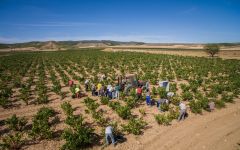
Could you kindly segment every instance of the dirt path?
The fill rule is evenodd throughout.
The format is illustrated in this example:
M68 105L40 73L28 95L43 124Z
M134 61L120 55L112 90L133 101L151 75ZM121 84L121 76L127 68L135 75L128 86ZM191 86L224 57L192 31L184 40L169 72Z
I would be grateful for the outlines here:
M110 147L106 149L125 149L148 150L202 150L240 150L240 102L239 100L234 104L228 104L227 108L223 109L210 113L205 112L203 115L197 115L191 116L183 122L175 122L170 126L166 127L162 126L153 126L152 129L146 130L143 136L137 137L128 138L128 141L123 144L118 145L114 148L110 146Z

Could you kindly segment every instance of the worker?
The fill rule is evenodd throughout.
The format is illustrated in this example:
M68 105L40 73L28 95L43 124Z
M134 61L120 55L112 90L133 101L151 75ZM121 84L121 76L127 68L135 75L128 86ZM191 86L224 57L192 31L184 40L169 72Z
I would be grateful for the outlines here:
M208 107L210 112L212 112L215 108L215 103L212 101L208 103Z
M99 92L100 92L100 96L106 96L106 86L102 85Z
M96 96L96 87L94 83L93 82L91 88L92 92L92 96Z
M113 133L113 128L111 126L107 126L105 130L105 136L107 145L109 145L109 141L108 138L112 139L111 140L111 142L114 146L116 144Z
M100 82L104 81L105 77L106 78L105 74L102 74L100 77Z
M146 103L147 105L151 105L151 101L150 92L147 88L146 97Z
M69 86L72 87L74 83L74 81L73 80L69 80L68 83Z
M89 81L87 78L84 83L85 85L85 90L87 93Z
M98 96L100 96L100 91L102 87L102 85L103 84L99 83L98 82L97 87Z
M150 85L149 80L148 80L145 85L146 89L146 92L148 90L149 92L150 88Z
M160 111L163 112L163 111L161 107L161 105L168 104L168 101L169 100L160 98L157 102L157 106Z
M111 86L113 85L111 85L108 90L108 96L111 100L113 97L113 92L114 88Z
M107 98L108 96L111 100L112 98L112 96L113 88L111 84L109 84L107 88Z
M121 87L117 84L115 87L115 98L119 99L120 93L119 94L120 88Z
M115 99L116 98L116 94L115 85L113 85L112 88L112 98Z
M142 98L142 90L141 86L138 86L137 90L136 88L137 94L137 98L138 100Z
M181 101L179 105L180 109L180 114L178 118L178 121L183 120L185 119L186 113L186 105L182 102Z
M80 98L80 86L78 84L75 89L75 96L76 98Z

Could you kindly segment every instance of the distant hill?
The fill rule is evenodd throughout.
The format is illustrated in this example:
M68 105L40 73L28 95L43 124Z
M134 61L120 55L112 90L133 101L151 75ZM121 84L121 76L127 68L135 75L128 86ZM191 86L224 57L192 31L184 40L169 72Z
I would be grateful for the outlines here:
M115 41L107 40L83 40L79 41L43 41L45 42L35 41L22 43L8 44L1 44L0 42L0 50L2 51L6 50L7 51L25 51L23 50L30 51L35 51L42 50L40 51L49 50L63 50L70 49L85 48L89 47L96 48L103 48L107 47L118 48L130 48L134 49L141 48L147 48L174 49L203 49L203 48L205 44L193 43L152 43L136 42L132 41L128 42ZM223 49L239 50L240 48L240 44L239 42L237 43L214 43L217 44Z
M146 43L140 42L125 42L106 40L84 40L82 41L46 41L42 42L38 41L27 42L23 43L7 44L0 43L0 49L7 49L26 48L30 48L28 47L39 49L65 49L72 48L91 47L103 47L112 46L131 45L142 45Z

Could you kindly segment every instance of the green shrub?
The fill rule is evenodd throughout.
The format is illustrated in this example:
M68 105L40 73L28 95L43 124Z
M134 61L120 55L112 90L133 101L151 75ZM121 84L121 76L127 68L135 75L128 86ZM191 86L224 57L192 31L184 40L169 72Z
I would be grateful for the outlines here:
M147 124L144 120L143 122L143 119L134 119L132 118L128 123L127 125L122 125L123 131L128 132L126 133L131 133L135 135L138 135L142 133L142 129L144 129Z
M16 150L21 149L21 148L24 143L24 142L22 138L22 134L19 132L17 132L13 134L9 134L7 135L2 138L2 143L0 143L0 148L4 150L6 149L7 150Z
M183 92L186 92L190 90L190 86L189 86L185 84L180 84L180 86Z
M84 99L84 103L85 103L89 110L94 111L99 107L99 104L95 102L96 101L92 99L88 97L89 98Z
M222 96L221 100L228 103L233 103L234 102L233 97L233 95L229 95L225 93L223 93Z
M70 128L65 129L63 133L62 134L62 138L65 139L66 142L65 143L61 148L63 150L74 150L81 149L87 146L88 146L93 143L94 136L93 131L95 131L91 128L82 124L83 123L79 123L77 129L74 130Z
M213 92L219 94L221 94L223 91L223 85L217 84L211 86Z
M225 106L225 102L222 100L215 100L214 103L215 101L216 108L221 109L219 108L224 108Z
M7 107L10 103L9 99L7 97L1 96L0 97L0 104L3 108L7 108Z
M20 97L20 99L24 101L27 106L29 102L30 91L30 87L26 85L22 85L21 89L19 90L21 94Z
M171 100L171 103L176 106L179 106L181 99L180 97L176 95L177 96L173 96Z
M74 111L71 104L69 102L65 102L61 104L61 107L66 115L69 116L69 115L73 115L73 111Z
M57 82L53 85L52 90L53 92L59 95L60 95L61 91L61 86L59 82Z
M103 113L99 111L97 112L92 112L92 117L95 119L96 123L97 123L102 126L105 126L107 124L107 120L103 117Z
M158 93L161 99L162 98L164 98L162 99L167 98L167 93L165 88L161 87L158 88Z
M161 112L162 110L164 112L169 110L169 104L164 103L160 105Z
M119 94L121 95L119 96L122 101L126 96L126 93L124 92L120 92Z
M50 123L49 121L50 117L53 117L55 113L53 109L45 107L42 107L33 118L32 122L32 128L30 134L33 138L44 139L48 139L52 138L53 131L50 128Z
M65 121L66 124L69 125L69 128L65 128L63 133L61 137L64 139L65 139L65 144L60 148L63 150L73 150L82 149L89 145L93 143L94 139L94 129L85 124L82 116L81 115L77 116L75 116L70 113L69 112L67 118Z
M1 87L0 90L0 97L10 98L9 97L11 96L13 92L11 88L7 87ZM3 86L4 86L4 85L3 84Z
M185 92L181 94L183 95L181 95L183 100L185 101L188 100L189 101L193 99L193 95L188 91Z
M101 102L103 105L107 105L109 102L109 98L107 97L103 97L105 96L101 97Z
M12 89L4 86L3 84L0 88L0 104L3 108L7 108L10 103L11 105L11 101L9 99L12 94Z
M157 89L153 86L152 90L152 94L155 95L157 95Z
M201 114L202 113L202 109L201 102L197 100L192 100L191 102L190 100L189 106L190 104L190 108L193 113L196 113Z
M216 91L211 90L207 95L208 97L215 98L218 96L218 93L214 92Z
M131 116L131 109L127 106L121 106L117 108L116 111L119 116L124 119L128 119L131 118L132 114Z
M143 116L147 115L146 114L146 113L145 109L141 108L143 109L139 109L140 114Z
M137 103L137 99L127 98L125 98L124 102L125 100L126 104L129 108L133 108L136 107Z
M136 99L136 92L134 88L133 87L130 91L130 95L132 99Z
M171 83L170 86L170 91L176 93L177 89L177 84L175 83Z
M159 114L154 116L155 118L155 119L159 125L170 125L170 124L172 120L169 115L162 114Z
M201 106L204 110L208 110L209 104L208 106L209 102L209 101L207 97L201 97L203 98L199 99L199 101L201 105Z
M27 123L27 119L23 117L17 117L15 113L11 118L6 119L5 123L8 125L9 129L16 131L23 131Z
M179 115L180 115L179 110L178 108L174 109L175 108L171 107L169 109L169 116L170 120L177 119L178 119Z
M16 77L14 81L13 80L14 87L18 88L21 87L21 81L20 77Z
M202 93L200 92L196 92L195 95L195 99L202 99L204 97Z
M45 104L49 102L48 99L48 98L47 94L40 94L38 98L37 99L37 104Z
M119 102L110 102L108 103L109 107L110 107L114 110L115 110L119 107L121 106Z

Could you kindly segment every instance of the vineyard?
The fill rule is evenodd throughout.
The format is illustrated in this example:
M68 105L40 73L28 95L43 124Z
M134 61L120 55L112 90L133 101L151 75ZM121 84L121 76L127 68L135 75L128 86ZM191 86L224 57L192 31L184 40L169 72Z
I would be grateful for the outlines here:
M240 88L240 60L225 60L218 58L208 58L150 54L130 52L105 52L98 50L85 49L87 50L82 50L51 52L31 52L13 53L8 56L0 56L0 112L0 148L7 149L18 149L22 148L29 149L42 142L52 141L56 147L51 147L48 149L55 149L72 150L85 148L87 147L98 148L104 145L104 130L106 126L110 125L114 127L115 134L125 137L143 135L145 130L151 130L151 126L168 126L178 118L180 101L186 101L188 108L188 117L208 111L208 103L213 101L218 109L225 107L226 103L232 103L239 98ZM158 86L158 81L168 80L170 83L170 91L175 93L171 100L170 104L160 106L163 111L159 111L156 106L147 106L145 103L145 90L143 93L143 98L139 100L136 98L135 89L132 89L128 95L120 91L120 100L114 99L110 100L106 97L102 97L92 96L90 88L85 92L84 84L85 80L89 78L90 83L98 84L100 75L105 75L106 79L102 81L102 85L116 84L118 75L124 76L128 74L135 74L139 80L150 81L151 97L155 99L163 98L167 98L167 92ZM73 80L75 84L80 85L80 90L85 95L81 98L74 98L74 90L68 85L69 80Z

